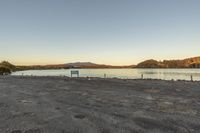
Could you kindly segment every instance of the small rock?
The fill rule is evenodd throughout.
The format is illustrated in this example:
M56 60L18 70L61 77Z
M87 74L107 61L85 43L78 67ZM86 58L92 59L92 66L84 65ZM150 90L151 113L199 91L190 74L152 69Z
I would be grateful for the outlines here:
M80 119L84 119L85 117L86 116L82 114L78 114L73 117Z
M10 133L22 133L22 131L20 130L15 130Z

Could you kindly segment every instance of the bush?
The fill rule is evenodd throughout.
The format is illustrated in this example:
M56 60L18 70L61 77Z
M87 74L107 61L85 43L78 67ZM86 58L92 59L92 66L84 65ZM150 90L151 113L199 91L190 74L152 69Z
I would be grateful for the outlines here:
M6 75L11 74L11 70L10 69L6 67L0 66L0 75Z
M15 71L16 67L12 64L7 61L3 61L0 63L0 67L4 67L8 68L12 71Z
M7 61L4 61L0 62L0 75L7 75L12 73L10 72L16 71L16 67L12 64Z

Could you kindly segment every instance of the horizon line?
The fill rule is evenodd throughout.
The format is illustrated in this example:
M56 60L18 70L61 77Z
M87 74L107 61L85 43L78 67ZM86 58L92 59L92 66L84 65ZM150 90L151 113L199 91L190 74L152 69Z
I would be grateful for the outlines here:
M180 59L167 59L157 60L152 58L146 59L143 60L137 63L133 64L126 64L122 65L122 64L117 65L104 63L98 63L90 61L74 61L66 63L47 63L43 64L37 63L39 64L35 63L31 63L29 64L23 63L13 63L14 65L19 66L44 66L57 65L61 65L73 63L90 63L100 65L115 66L133 66L138 64L144 61L149 60L155 60L159 62L162 62L166 60L181 60L193 58L197 58L200 57L200 56L191 56L193 57L189 57ZM7 60L3 60L0 62L5 61L10 62L12 65L12 61Z

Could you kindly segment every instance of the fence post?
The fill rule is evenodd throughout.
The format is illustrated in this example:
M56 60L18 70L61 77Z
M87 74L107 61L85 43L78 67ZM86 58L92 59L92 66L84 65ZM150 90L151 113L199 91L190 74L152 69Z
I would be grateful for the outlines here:
M193 76L191 74L191 81L193 81Z
M141 78L142 80L144 75L142 74L141 74Z

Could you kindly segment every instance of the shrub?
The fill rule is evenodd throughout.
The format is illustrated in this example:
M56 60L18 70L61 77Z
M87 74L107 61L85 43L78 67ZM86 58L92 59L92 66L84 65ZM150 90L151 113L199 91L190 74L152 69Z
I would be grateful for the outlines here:
M11 74L11 70L10 69L6 67L0 66L0 75L6 75Z
M13 71L17 68L15 66L7 61L2 61L0 64L0 68L1 66L4 67L8 68Z

